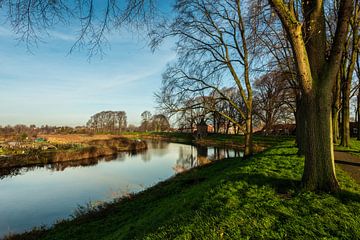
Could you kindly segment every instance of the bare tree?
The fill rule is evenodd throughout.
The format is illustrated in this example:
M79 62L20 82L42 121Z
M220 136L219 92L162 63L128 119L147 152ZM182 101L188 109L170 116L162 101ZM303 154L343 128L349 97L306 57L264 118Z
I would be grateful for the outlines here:
M140 128L141 131L149 131L151 127L151 122L152 114L148 111L144 111L141 115L142 120Z
M78 35L70 52L78 48L86 48L90 57L97 54L103 54L104 47L108 42L107 36L110 32L114 32L124 27L140 30L145 29L155 21L155 14L158 19L162 17L156 6L159 5L157 0L106 0L99 4L94 0L75 0L71 1L57 0L0 0L1 10L7 18L13 30L17 35L20 41L25 42L29 48L44 40L44 36L51 35L51 29L60 24L65 25L73 25L77 29Z
M170 124L167 117L165 115L161 114L157 114L152 117L151 122L152 130L156 132L161 132L166 131L170 129Z
M341 115L342 113L341 135L340 133L341 139L340 145L343 146L348 147L350 143L350 103L351 87L357 59L360 46L360 38L359 34L360 22L360 3L357 1L355 1L355 7L354 13L350 21L350 30L349 35L345 44L345 51L342 58L342 62L340 66L339 76L341 81L342 103L342 108Z
M254 113L264 124L263 131L267 133L271 132L273 125L279 123L282 117L293 113L295 97L293 94L292 88L288 84L288 74L281 72L269 72L261 77L255 82L254 105Z
M93 115L87 123L87 127L93 130L98 132L102 131L113 132L121 132L126 130L127 124L127 120L126 113L123 111L103 111Z
M190 99L189 96L205 96L209 95L211 91L215 91L221 98L222 101L227 101L242 117L245 121L245 126L244 130L245 138L245 156L251 155L253 151L252 146L252 91L250 79L251 52L251 48L249 43L250 35L246 30L249 23L248 19L243 17L242 10L245 10L245 4L239 1L182 0L177 2L176 7L178 15L172 24L163 27L162 31L156 31L152 32L152 44L155 48L165 37L177 37L178 62L169 66L164 76L163 87L161 95L164 100L170 100L174 98L171 102L176 103L175 99L179 100ZM236 87L246 108L243 108L235 103L220 90L224 87ZM222 112L219 112L222 116L235 124L239 125L239 122Z

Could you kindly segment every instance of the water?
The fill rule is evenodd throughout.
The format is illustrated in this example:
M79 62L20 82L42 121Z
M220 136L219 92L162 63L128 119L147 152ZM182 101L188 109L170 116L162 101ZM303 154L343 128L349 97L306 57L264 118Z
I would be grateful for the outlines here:
M36 226L45 225L49 226L60 219L68 218L79 205L85 205L91 203L110 201L126 194L140 191L185 170L222 158L240 156L240 152L231 150L208 147L198 147L182 144L162 142L148 142L149 149L141 153L136 154L122 153L115 157L72 162L67 162L35 167L8 170L0 173L0 238L6 234L20 232L31 229Z

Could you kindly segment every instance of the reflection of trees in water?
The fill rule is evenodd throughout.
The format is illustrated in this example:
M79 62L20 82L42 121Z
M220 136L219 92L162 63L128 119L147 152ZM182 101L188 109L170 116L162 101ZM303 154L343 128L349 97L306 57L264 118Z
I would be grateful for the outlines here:
M200 146L200 145L196 147L197 149L197 159L198 165L204 165L210 162L209 158L208 157L208 147Z
M26 171L23 170L23 168L1 168L0 171L0 179L5 179L3 178L11 177L15 176L20 175L24 172L31 171L38 167L35 166L31 166L33 167L27 167L30 169Z
M147 151L143 151L145 152L141 153L141 159L145 162L149 162L151 159L151 154Z
M208 158L211 160L217 160L227 158L238 157L242 157L243 155L243 154L240 150L230 149L214 147L212 148L210 148L212 153L213 154L210 154Z
M126 156L133 156L139 154L139 152L122 152L115 155L107 156L103 157L86 159L74 161L57 162L48 164L41 164L23 167L13 168L0 168L0 179L2 179L19 175L32 171L36 169L44 168L48 170L55 171L63 171L67 168L88 167L97 165L99 162L120 161L124 161L126 158Z
M165 141L159 140L150 140L152 141L147 141L148 150L149 149L151 149L151 152L146 152L142 153L142 160L146 162L151 160L151 157L155 157L157 156L161 157L168 153L169 149L169 145L170 143Z
M169 146L169 142L159 141L152 141L150 142L152 150L150 151L145 150L132 152L123 152L116 155L98 158L84 159L85 160L60 162L50 164L27 166L29 167L13 168L0 168L0 179L20 175L39 168L44 168L53 171L63 171L67 168L76 167L87 167L94 166L103 161L124 161L127 156L134 156L140 154L142 161L150 161L151 157L162 156L172 150ZM173 149L178 149L179 153L175 166L173 168L176 174L177 173L184 171L197 166L203 165L215 160L232 157L241 157L243 152L229 149L210 147L186 145L178 145L180 146Z
M148 142L147 143L149 147L149 144L151 148L154 149L166 149L170 143L166 141L160 141L162 140L156 141L157 140L153 140Z
M232 157L242 157L242 152L238 150L203 146L197 145L199 146L179 146L179 156L176 162L174 169L175 173L179 173L187 170L194 167L204 165L209 163L212 161Z
M197 163L195 155L195 147L191 145L185 145L179 147L179 155L175 165L173 168L175 172L175 173L179 173L191 168L197 166Z

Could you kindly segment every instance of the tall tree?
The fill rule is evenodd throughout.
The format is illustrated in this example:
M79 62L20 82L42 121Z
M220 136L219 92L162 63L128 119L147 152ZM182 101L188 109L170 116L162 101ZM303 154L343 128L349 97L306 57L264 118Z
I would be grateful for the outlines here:
M293 103L294 101L293 93L292 89L289 85L288 74L281 72L270 72L255 81L254 106L254 114L264 123L263 131L267 133L271 132L273 125L279 123L279 120L281 120L282 115L290 115L288 113L292 114L292 109L290 108L295 108Z
M358 57L359 43L360 35L359 37L360 20L359 16L360 12L359 7L359 3L357 0L355 3L355 10L350 22L350 32L345 45L345 51L343 55L339 74L341 82L342 101L341 134L341 140L340 145L343 146L348 147L350 143L350 102L351 88L353 76L355 69L356 62Z
M305 132L307 141L305 145L305 163L302 181L305 189L312 190L339 191L339 186L336 177L335 171L333 149L332 122L331 117L332 90L339 70L349 25L350 19L353 12L353 0L342 0L340 3L337 26L335 36L331 42L330 51L327 51L327 39L325 22L324 5L323 0L302 0L299 5L299 1L269 0L272 7L276 12L280 19L290 41L296 63L304 104L307 107L303 110L307 113L302 116L305 120Z
M152 114L148 111L144 111L141 115L142 120L140 128L141 131L149 131L151 127L151 122Z
M245 121L244 136L245 134L245 156L253 154L252 131L252 96L253 96L250 78L251 52L251 38L247 27L249 23L243 16L242 12L245 8L245 4L239 0L235 1L185 0L177 1L176 8L178 15L175 19L174 22L161 31L158 30L153 32L153 44L155 46L165 38L171 36L178 37L177 47L179 56L178 62L175 65L169 66L164 79L167 90L175 90L172 95L180 95L179 92L186 92L190 95L198 92L207 95L212 91L216 92L221 96L223 101L230 103L235 108ZM243 108L235 103L220 90L224 87L236 87L246 108ZM239 122L220 112L219 113L235 124L239 124Z
M103 111L98 113L97 113L92 116L91 117L87 123L87 127L95 131L102 131L117 132L121 132L125 130L127 126L127 120L126 113L123 111Z

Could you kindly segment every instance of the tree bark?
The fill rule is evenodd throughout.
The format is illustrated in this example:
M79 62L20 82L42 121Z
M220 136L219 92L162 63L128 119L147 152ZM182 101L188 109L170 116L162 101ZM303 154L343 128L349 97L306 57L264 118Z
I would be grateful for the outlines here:
M252 155L253 153L253 138L252 134L253 130L252 123L252 117L251 113L247 115L246 124L245 141L244 157L247 157Z
M349 38L346 47L347 51L350 51L349 60L344 54L341 74L343 82L343 94L342 121L342 133L341 146L349 147L350 143L350 91L354 72L355 68L355 64L357 60L359 47L359 36L358 34L360 25L358 21L359 9L358 3L357 1L355 8L354 16L351 20L352 36L350 40Z
M303 97L307 107L303 110L306 115L305 124L305 130L307 138L307 143L305 149L305 162L304 171L302 179L303 185L306 190L318 190L334 192L339 191L339 186L336 177L333 150L331 107L331 97L329 97L328 93L324 91L319 91L321 92L311 93Z
M350 91L350 87L351 83L348 79L344 78L343 80L342 87L342 111L341 109L342 117L341 128L341 132L340 137L341 135L341 140L340 145L345 147L349 147L350 139Z
M269 0L279 17L283 26L286 30L288 38L291 44L297 68L304 104L304 110L307 114L301 115L305 122L306 143L305 146L305 160L304 171L302 180L304 189L314 191L328 191L335 192L339 190L339 186L336 178L334 164L333 143L331 111L332 99L332 91L335 83L344 49L344 45L348 32L349 21L353 11L353 0L341 0L338 14L338 21L335 36L332 42L330 53L327 55L324 3L320 0L302 1L302 7L303 21L300 22L299 18L300 12L296 12L294 1L273 0Z
M305 109L303 105L303 101L301 96L302 95L298 94L296 96L296 111L295 115L296 125L296 142L298 149L298 155L304 155L305 153L305 144L306 138L304 128L305 130L305 123L303 115L306 114Z
M333 141L336 145L338 143L339 137L339 116L341 105L341 85L340 74L338 74L335 85L333 91L333 97L332 116L333 136Z
M360 140L360 90L358 90L357 101L357 140ZM359 80L360 82L360 79Z

